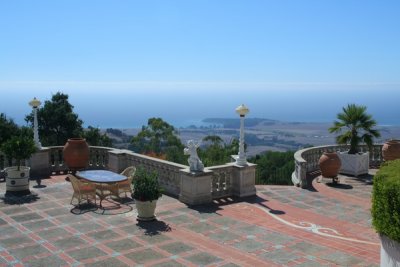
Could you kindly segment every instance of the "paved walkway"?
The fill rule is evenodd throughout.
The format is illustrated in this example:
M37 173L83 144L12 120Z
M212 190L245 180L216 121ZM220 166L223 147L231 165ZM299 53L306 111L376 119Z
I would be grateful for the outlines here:
M42 181L46 188L33 188L32 192L37 193L37 198L24 199L31 203L15 204L0 199L0 266L205 266L378 266L380 247L378 236L371 227L370 209L370 197L371 185L368 181L369 177L364 179L346 178L345 185L333 186L328 179L323 179L321 183L313 182L313 189L305 190L290 186L257 186L257 196L243 199L224 199L209 205L189 207L170 197L163 196L157 206L157 221L146 223L137 223L135 205L131 199L125 199L118 209L114 203L103 201L106 206L104 210L93 206L87 206L82 209L75 208L69 204L72 191L70 183L65 181L64 176L55 176L50 179ZM5 182L0 184L0 194L5 192Z

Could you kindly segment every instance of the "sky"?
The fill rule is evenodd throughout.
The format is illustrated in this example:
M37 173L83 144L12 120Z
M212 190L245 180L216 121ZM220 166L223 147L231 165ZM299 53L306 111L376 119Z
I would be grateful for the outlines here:
M397 104L400 96L400 20L398 16L400 1L320 0L176 0L56 1L0 1L0 110L20 123L31 108L27 104L34 96L43 101L48 100L58 91L67 93L76 111L87 125L102 127L136 127L146 123L147 118L157 116L176 124L182 124L208 117L235 117L235 107L243 103L250 108L249 116L292 121L333 121L341 108L349 103L365 104L380 124L400 124L400 109Z

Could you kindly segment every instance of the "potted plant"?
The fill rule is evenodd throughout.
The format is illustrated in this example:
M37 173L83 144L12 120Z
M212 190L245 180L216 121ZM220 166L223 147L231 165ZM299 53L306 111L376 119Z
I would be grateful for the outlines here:
M372 223L377 232L379 233L381 241L381 266L400 266L400 160L395 160L384 163L373 179L372 206L371 211L372 219Z
M10 160L14 159L17 165L5 168L6 176L6 195L25 195L30 194L29 185L29 172L30 168L26 166L21 166L22 161L31 157L35 153L37 149L31 133L31 129L24 127L19 129L17 135L13 136L8 140L1 145L1 150L6 156Z
M343 112L337 114L337 121L334 121L334 125L328 130L332 133L337 133L336 140L337 144L350 145L350 149L346 152L342 152L338 154L342 164L341 168L339 172L342 173L356 176L368 173L369 165L369 152L361 153L359 149L359 144L364 143L371 149L373 142L373 138L377 138L380 137L380 133L374 128L377 124L371 115L366 113L366 106L359 106L355 104L348 104L347 107L343 107Z
M135 173L135 177L133 181L133 190L132 197L135 201L138 213L137 219L141 221L149 221L155 219L155 210L157 201L162 195L162 189L159 184L158 177L158 173L154 172L147 171L143 166L139 166Z

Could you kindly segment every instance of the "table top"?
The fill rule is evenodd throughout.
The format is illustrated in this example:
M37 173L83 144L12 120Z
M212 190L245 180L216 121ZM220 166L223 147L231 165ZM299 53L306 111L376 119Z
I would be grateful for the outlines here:
M76 173L77 176L89 181L99 183L113 183L127 180L127 177L123 175L115 173L111 171L105 170L87 170L85 171L80 171Z

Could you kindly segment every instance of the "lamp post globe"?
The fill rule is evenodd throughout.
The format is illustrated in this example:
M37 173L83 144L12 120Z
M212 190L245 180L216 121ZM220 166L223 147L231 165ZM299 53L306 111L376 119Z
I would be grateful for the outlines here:
M42 148L39 138L38 129L37 111L37 109L41 104L41 103L35 96L29 103L29 105L33 108L34 122L33 124L34 128L34 141L36 145L37 148L40 149Z
M244 120L245 116L249 113L249 109L243 104L242 104L235 109L236 113L238 113L240 117L240 129L239 148L239 152L237 157L236 158L236 164L240 166L244 166L247 165L247 161L244 146Z

